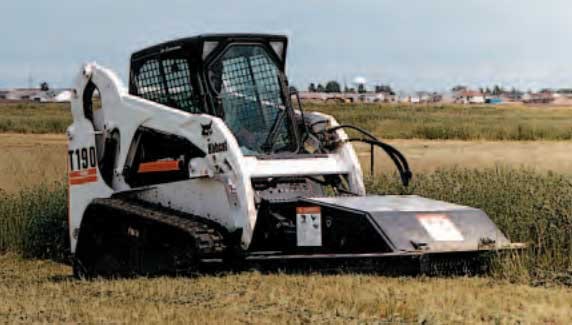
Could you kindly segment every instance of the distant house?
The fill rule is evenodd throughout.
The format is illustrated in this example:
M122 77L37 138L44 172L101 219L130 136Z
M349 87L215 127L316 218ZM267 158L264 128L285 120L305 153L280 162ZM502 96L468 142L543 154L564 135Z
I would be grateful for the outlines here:
M371 92L361 93L336 93L314 92L299 92L300 99L308 101L326 101L324 102L333 101L345 103L352 102L364 102L368 103L385 102L391 102L395 101L395 96L391 94L382 92L380 93Z
M23 101L46 102L69 102L71 99L71 90L67 89L60 89L42 90L38 88L16 88L12 89L6 89L0 90L0 100L7 101Z
M14 89L9 89L2 91L6 94L4 99L10 101L31 101L33 97L35 97L37 93L41 92L41 90L40 89L26 88L18 88Z
M416 97L419 98L419 103L427 103L431 101L431 97L430 93L422 91L421 92L417 92Z
M387 92L370 92L361 95L365 95L365 101L368 102L378 102L387 103L394 102L395 100L395 95L391 93Z
M415 94L411 95L407 95L401 94L399 98L399 102L404 103L417 104L421 103L421 99L419 95Z
M500 97L503 101L504 102L520 102L522 99L524 95L524 93L520 91L518 91L514 90L516 91L511 91L503 93Z
M455 94L455 102L457 103L468 104L484 104L485 102L485 97L482 93L478 91L466 90L461 90Z
M442 100L443 96L440 94L436 92L435 92L419 91L421 92L417 92L416 97L418 97L420 103L434 103L439 102Z
M56 94L52 99L53 102L70 102L73 94L71 90L67 90L67 89Z
M547 104L553 102L555 99L554 93L548 92L533 93L530 92L523 95L522 100L525 103L529 104L533 103L540 104Z

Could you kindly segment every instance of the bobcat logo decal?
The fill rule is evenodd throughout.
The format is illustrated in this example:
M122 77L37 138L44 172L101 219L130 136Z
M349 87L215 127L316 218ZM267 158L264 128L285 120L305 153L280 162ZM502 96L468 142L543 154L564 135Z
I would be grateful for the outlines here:
M201 124L201 126L202 130L201 135L205 137L208 136L212 135L212 125L213 121L209 122L211 123L205 125Z

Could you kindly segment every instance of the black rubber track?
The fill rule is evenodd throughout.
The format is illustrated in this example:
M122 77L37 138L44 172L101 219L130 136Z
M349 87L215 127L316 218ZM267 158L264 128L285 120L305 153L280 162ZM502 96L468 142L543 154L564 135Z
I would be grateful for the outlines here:
M92 203L90 208L100 210L114 211L120 216L125 216L135 220L148 221L159 224L167 225L178 229L186 233L195 240L197 252L199 258L207 258L221 255L225 250L224 237L220 231L200 218L193 215L161 207L138 201L127 200L119 198L111 198L107 199L95 199Z

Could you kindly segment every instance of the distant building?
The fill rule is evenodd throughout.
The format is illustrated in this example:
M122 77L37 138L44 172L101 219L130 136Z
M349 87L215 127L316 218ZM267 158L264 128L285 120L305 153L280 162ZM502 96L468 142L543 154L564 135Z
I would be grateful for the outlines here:
M399 98L399 102L402 103L418 104L421 103L421 99L419 95L415 94L409 95L411 94L404 95L406 94L401 94Z
M530 92L523 95L522 100L523 102L528 104L532 103L541 104L547 104L552 102L556 99L553 93L552 92L548 92L532 93Z
M303 92L299 92L300 99L308 101L321 101L325 102L329 101L333 101L345 103L350 102L362 102L371 103L384 102L386 103L395 101L395 96L391 94L387 93L377 93L373 92L359 93L336 93L314 92L309 92L305 91Z
M419 91L421 92L417 92L416 97L420 98L419 99L419 103L433 103L440 102L442 99L442 95L436 92L435 92Z
M361 95L365 95L367 101L370 102L377 102L388 103L395 102L395 95L391 93L387 92L370 92Z
M457 103L468 104L484 104L485 102L485 97L482 93L478 91L466 90L461 90L455 94L455 102Z
M525 94L521 91L514 90L514 91L505 92L500 96L504 102L518 102L522 101L522 99L524 95Z
M38 88L15 88L13 89L4 89L0 90L0 100L7 101L12 101L17 102L22 101L45 102L67 102L71 101L71 96L72 92L68 89L60 89L42 90Z
M70 90L64 90L60 92L55 96L51 99L55 102L70 102L72 98L73 92Z

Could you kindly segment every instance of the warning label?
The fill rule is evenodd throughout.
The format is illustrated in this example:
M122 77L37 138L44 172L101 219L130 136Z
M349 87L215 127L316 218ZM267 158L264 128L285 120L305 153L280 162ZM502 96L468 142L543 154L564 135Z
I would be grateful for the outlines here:
M321 212L320 207L297 207L296 212L297 246L322 246L321 220Z
M417 218L420 223L435 241L463 241L464 239L461 233L450 219L446 215L442 214L418 214Z

